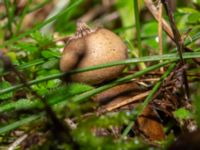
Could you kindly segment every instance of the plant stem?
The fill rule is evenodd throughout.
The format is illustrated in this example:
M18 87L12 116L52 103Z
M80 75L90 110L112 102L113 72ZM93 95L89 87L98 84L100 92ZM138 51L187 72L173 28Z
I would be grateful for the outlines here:
M139 57L145 56L144 55L144 53L142 47L141 41L141 37L140 32L141 34L140 24L139 13L138 4L138 0L133 0L134 4L134 8L135 18L136 28L137 42L138 47L139 51Z
M135 18L136 30L137 41L138 53L139 57L141 57L145 56L145 54L142 48L141 38L141 34L139 33L141 33L140 24L139 13L138 4L138 0L133 0L134 4L133 2L134 6L134 12L135 16L134 14ZM147 66L143 63L139 63L140 70L141 69L145 69L146 67Z
M12 31L12 22L13 18L12 20L13 16L11 10L13 8L9 0L4 0L5 5L6 9L7 16L8 20L8 27L10 34L9 36L12 36L13 32Z
M24 7L22 12L20 16L19 17L19 21L18 22L20 23L16 24L16 30L13 36L12 37L12 38L16 36L19 32L21 28L21 26L23 22L25 15L27 14L28 8L30 5L32 1L33 0L29 0L29 3L28 1L25 7Z
M167 14L169 18L169 22L173 32L174 38L175 44L176 42L177 49L180 59L180 61L183 67L186 63L185 60L184 60L182 55L185 50L185 48L183 40L179 31L176 25L172 10L169 4L169 0L161 0L161 1L163 4L165 8ZM183 88L185 95L186 99L189 100L190 96L189 86L187 78L186 70L183 70Z

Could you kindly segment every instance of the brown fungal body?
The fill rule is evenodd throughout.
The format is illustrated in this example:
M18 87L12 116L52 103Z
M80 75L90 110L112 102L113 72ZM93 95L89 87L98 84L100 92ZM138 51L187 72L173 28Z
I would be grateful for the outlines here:
M127 58L127 47L119 37L114 33L108 30L103 28L99 28L95 30L90 30L84 23L79 23L77 31L74 37L71 38L68 43L65 47L60 61L60 68L64 73L74 68L83 68L116 61L123 60ZM106 68L85 72L72 75L71 78L73 81L82 82L89 84L98 84L109 80L117 77L123 70L125 66L121 65L117 66Z

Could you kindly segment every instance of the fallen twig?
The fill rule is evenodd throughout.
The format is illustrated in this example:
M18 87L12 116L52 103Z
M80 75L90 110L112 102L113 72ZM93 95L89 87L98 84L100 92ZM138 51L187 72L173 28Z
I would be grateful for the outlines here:
M161 0L161 2L162 2L164 6L166 11L169 18L170 25L172 29L174 37L174 41L175 41L181 62L181 65L184 66L185 64L185 60L183 58L182 54L184 51L184 43L182 39L181 35L175 23L172 11L169 5L169 1L167 0ZM184 87L183 89L185 94L186 92L186 99L189 99L190 95L188 81L187 82L187 77L186 70L183 70L183 78Z

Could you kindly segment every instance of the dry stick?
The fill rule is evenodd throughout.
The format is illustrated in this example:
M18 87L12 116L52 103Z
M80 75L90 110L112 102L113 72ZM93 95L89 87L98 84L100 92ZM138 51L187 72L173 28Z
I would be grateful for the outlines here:
M174 40L176 44L180 59L181 59L181 64L182 66L185 65L185 62L183 58L182 54L184 51L184 44L181 36L177 28L173 17L173 13L169 5L169 0L161 0L161 1L163 4L165 8L167 14L169 18L170 25L172 29L174 37ZM187 79L186 70L183 70L183 75L184 85L184 89L183 87L185 94L186 92L186 98L189 99L189 95L190 95L188 83Z
M159 14L157 9L154 5L152 1L153 0L144 0L146 6L152 14L157 21L159 21L159 17L158 13ZM167 22L163 19L162 20L162 26L165 31L172 40L176 43L176 40L178 40L173 37L175 37L172 30L171 29ZM187 94L188 99L189 97L189 87L187 82L186 83L187 80L186 74L184 72L185 76L184 74L185 77L184 78L185 82L184 80L185 86L185 90ZM184 49L184 47L182 39L181 38L182 44L183 47L180 48ZM199 64L198 60L195 59L193 60ZM181 54L178 51L179 55ZM178 49L178 46L177 47Z
M182 65L186 63L184 61L182 55L182 54L184 50L183 51L184 46L183 45L183 41L179 32L176 26L175 19L174 21L173 13L169 5L169 4L168 0L161 0L165 8L167 14L169 18L170 25L172 29L174 37L174 40L176 44L179 55L179 56L181 60Z
M157 14L159 14L157 9L154 5L152 1L153 0L144 0L146 6L152 14L157 21L159 22L159 15ZM162 26L163 28L170 38L174 41L174 36L172 31L170 27L166 21L162 18Z
M152 14L154 18L158 21L159 16L158 13L159 15L157 8L155 7L153 2L151 1L153 0L144 0L146 6ZM170 27L166 21L162 18L162 26L164 30L171 39L172 40L175 42L173 33ZM193 61L197 63L199 66L200 64L200 59L198 58L193 58ZM190 51L191 53L192 50L186 47L183 48L187 51Z
M150 92L151 91L145 91L147 92L142 93L130 98L124 100L120 102L112 102L108 104L101 109L99 109L99 112L103 112L103 113L112 111L113 110L126 105L140 100L146 97Z
M158 16L158 30L159 44L159 54L162 55L163 53L163 46L162 41L163 43L162 36L162 4L160 1L158 7L159 5L159 9L158 13L159 11ZM163 74L164 71L164 67L161 67L160 70ZM162 63L162 60L159 61Z
M17 146L25 140L28 136L28 134L25 134L20 137L9 146L7 150L13 150L17 149Z
M10 70L13 71L20 80L25 86L26 87L39 99L40 99L43 104L46 111L55 127L58 131L58 132L63 133L62 131L64 130L66 135L66 137L65 137L68 143L72 144L73 148L78 149L79 149L79 145L73 140L73 138L70 133L70 128L64 124L58 119L56 115L52 109L48 104L46 99L37 94L27 83L27 81L24 75L16 69L14 65L13 65L8 57L0 55L0 57L4 62L4 66L5 68Z

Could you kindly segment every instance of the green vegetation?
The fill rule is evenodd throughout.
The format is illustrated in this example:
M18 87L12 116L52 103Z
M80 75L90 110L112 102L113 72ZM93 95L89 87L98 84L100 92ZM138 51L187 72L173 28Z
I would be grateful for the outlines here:
M0 149L95 149L166 149L181 135L189 131L196 130L200 127L199 77L200 73L199 67L200 61L200 24L200 0L190 0L183 2L179 0L165 0L155 2L149 1L129 0L125 1L119 0L112 1L96 0L91 1L81 0L44 0L40 1L26 0L13 1L5 0L0 3ZM82 68L75 68L66 73L61 72L59 68L59 61L61 57L61 52L69 39L76 30L76 23L81 20L93 27L103 26L119 35L128 47L128 59ZM70 80L70 76L74 74L111 67L121 65L127 65L121 75L113 80L94 85L89 85L85 83L77 83ZM168 28L163 27L160 35L158 30L159 19L155 19L151 14L160 12L152 12L147 2L152 2L157 9L163 1L162 19L167 22ZM106 92L118 86L128 85L124 89L131 83L135 86L121 94L119 89L107 94ZM160 55L159 44L161 44L163 49ZM166 12L168 6L172 11ZM170 19L175 19L174 25ZM169 2L171 1L171 5L164 5ZM161 37L163 42L159 43ZM142 95L148 92L147 96ZM180 54L184 60L182 62ZM156 120L151 120L152 116ZM173 14L171 18L169 13Z

